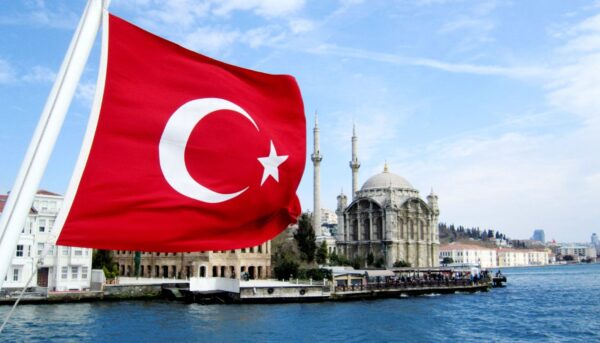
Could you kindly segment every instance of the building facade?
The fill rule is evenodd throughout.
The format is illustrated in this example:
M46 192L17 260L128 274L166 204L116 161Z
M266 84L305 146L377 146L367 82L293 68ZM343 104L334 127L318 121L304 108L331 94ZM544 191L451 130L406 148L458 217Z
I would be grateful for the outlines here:
M90 288L92 256L92 249L61 246L54 246L56 235L54 224L64 198L56 193L40 190L35 196L31 209L21 233L3 288L8 289L19 289L24 287L32 274L37 273L28 287L52 291L85 290ZM2 212L7 196L2 195L0 199L0 213ZM47 254L43 258L43 251L47 249Z
M591 245L579 244L563 244L559 245L559 255L565 256L569 255L574 257L580 260L590 258L596 258L597 252L595 247Z
M497 267L507 267L530 266L548 265L550 259L550 251L547 249L523 249L501 248L497 252L498 260Z
M482 246L456 243L452 243L448 244L440 245L439 252L440 260L447 258L451 258L454 263L480 265L481 268L495 268L498 264L497 249L487 248Z
M439 213L437 202L438 198L433 192L427 197L427 203L421 199L417 190L401 176L391 173L386 165L383 172L368 179L356 193L355 198L347 207L343 206L345 196L338 197L338 209L344 208L341 212L341 217L338 221L338 231L337 240L338 252L343 254L350 258L365 258L369 254L373 254L376 260L382 258L385 262L385 267L392 267L397 260L407 262L414 267L434 267L439 265L439 235L437 226Z
M271 242L268 241L260 245L248 248L231 250L175 253L160 253L140 252L139 277L162 278L174 278L183 279L191 277L221 277L241 279L245 275L252 279L260 279L269 278L271 274ZM120 276L135 276L135 252L129 251L113 251L113 257L118 266Z

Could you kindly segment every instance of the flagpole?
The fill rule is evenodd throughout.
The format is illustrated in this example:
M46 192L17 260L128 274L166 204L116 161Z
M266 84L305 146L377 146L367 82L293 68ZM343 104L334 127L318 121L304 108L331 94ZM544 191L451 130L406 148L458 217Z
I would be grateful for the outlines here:
M0 218L0 289L1 289L16 249L21 231L28 215L41 180L75 91L91 50L100 26L103 8L108 7L108 0L89 0L71 42L46 103L13 187L9 195L3 212Z

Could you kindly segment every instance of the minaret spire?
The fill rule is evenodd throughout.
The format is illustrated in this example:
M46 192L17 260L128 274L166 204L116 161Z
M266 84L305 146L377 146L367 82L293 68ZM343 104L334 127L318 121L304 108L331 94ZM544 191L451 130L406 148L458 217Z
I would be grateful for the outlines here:
M313 132L314 139L313 154L311 155L311 159L313 163L314 170L313 187L313 193L314 199L313 203L314 207L313 216L313 227L315 232L315 236L322 236L321 225L321 216L320 193L320 163L323 157L320 152L320 146L318 122L318 116L315 110L315 120Z
M360 162L358 161L357 146L357 138L355 125L353 122L352 148L352 159L349 164L352 171L352 199L355 199L358 188L358 171L360 167Z

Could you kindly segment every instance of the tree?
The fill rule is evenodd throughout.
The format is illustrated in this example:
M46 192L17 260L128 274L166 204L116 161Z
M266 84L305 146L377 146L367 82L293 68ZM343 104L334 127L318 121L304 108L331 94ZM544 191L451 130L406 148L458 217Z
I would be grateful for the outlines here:
M141 254L141 253L142 252L136 251L134 255L134 276L137 277L140 275Z
M328 256L327 245L325 241L322 241L322 242L316 252L316 262L321 265L326 264Z
M273 275L278 279L288 279L293 277L297 277L299 265L299 254L297 246L294 241L286 239L286 234L282 233L272 241L272 256Z
M300 253L300 258L305 261L309 263L313 262L315 257L316 245L315 239L316 239L314 230L311 223L311 219L309 215L304 213L299 217L298 228L294 234L294 238L298 246Z
M356 256L358 257L353 258L350 262L353 268L356 269L361 269L364 265L364 259L360 257Z
M398 261L394 262L393 267L399 268L400 267L411 267L411 264L403 260L396 260Z
M444 257L443 262L442 260L442 264L446 265L449 264L454 263L453 258L449 257Z
M368 256L367 254L367 265L369 266L373 265L375 260L374 256L372 252L369 252Z
M374 266L377 268L381 268L385 266L385 262L383 257L378 257L374 264Z
M106 278L110 279L115 277L118 275L118 271L117 266L112 257L112 252L108 250L94 250L92 258L92 269L102 269L104 272Z

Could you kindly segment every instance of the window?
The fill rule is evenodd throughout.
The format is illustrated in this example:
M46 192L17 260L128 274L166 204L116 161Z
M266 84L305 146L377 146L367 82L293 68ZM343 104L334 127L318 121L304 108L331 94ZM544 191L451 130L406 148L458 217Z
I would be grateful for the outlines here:
M82 267L81 278L83 279L87 279L88 277L88 267L84 267L86 266ZM143 274L143 271L142 272Z
M61 267L61 279L67 279L68 275L68 267L64 266L66 267Z
M77 279L78 277L79 272L79 268L76 266L72 267L71 268L71 278L73 279Z
M17 257L22 257L23 255L24 246L22 245L17 245L16 254Z
M65 256L69 255L69 248L67 247L62 247L62 255Z
M15 268L14 270L13 268L13 281L19 281L20 275L20 269Z
M73 251L73 255L76 256L82 256L83 254L82 249L74 249Z
M42 253L44 248L44 243L38 243L37 246L37 255L40 256L41 256Z
M39 222L39 232L45 232L46 230L46 220L44 219L40 219Z
M54 254L54 245L50 244L48 252L48 256L49 254L50 256Z
M48 223L48 232L51 232L53 228L55 221L56 220L49 220Z

